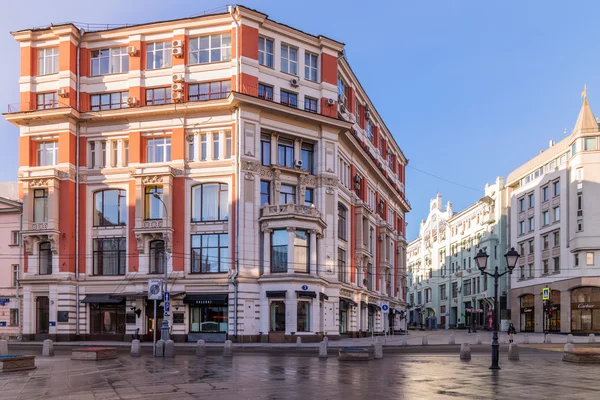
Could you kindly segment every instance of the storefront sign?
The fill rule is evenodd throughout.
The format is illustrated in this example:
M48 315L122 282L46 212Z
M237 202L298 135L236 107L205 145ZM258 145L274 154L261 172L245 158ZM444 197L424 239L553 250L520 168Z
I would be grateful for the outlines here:
M571 307L573 310L578 309L600 309L600 302L571 302Z
M0 298L0 305L3 306L7 303L11 301L10 300L9 298Z
M586 303L579 303L577 306L578 309L585 309L594 308L595 305L594 304Z
M529 313L533 312L533 309L531 308L522 308L521 311L523 313Z
M7 325L6 321L0 321L0 327L6 327Z
M50 327L54 327L56 326L56 322L54 321L50 321L49 324Z

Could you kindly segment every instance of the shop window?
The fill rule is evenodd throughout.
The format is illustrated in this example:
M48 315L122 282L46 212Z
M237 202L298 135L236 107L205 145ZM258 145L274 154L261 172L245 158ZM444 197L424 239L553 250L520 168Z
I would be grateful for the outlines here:
M226 333L228 329L228 307L224 306L203 306L195 307L190 306L190 333Z
M311 332L310 325L311 307L311 303L307 301L298 301L297 306L297 332Z
M112 304L92 303L90 313L90 330L91 335L125 335L126 317L126 311L124 302L121 304Z
M526 332L533 332L535 327L535 298L533 294L528 294L520 297L520 319L520 327L521 331Z
M286 310L285 301L281 301L272 301L270 304L270 332L285 332L286 328L285 329Z
M571 319L571 331L584 333L600 331L600 288L596 287L582 287L571 290L571 310L572 314Z

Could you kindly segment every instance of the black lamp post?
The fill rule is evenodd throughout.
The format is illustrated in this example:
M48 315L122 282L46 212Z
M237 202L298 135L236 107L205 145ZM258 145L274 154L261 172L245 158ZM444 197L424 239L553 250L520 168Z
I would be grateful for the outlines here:
M493 328L492 355L492 363L489 369L499 370L499 354L498 331L498 313L499 309L498 298L498 279L506 274L511 274L516 265L517 261L519 257L519 253L513 248L505 254L508 270L502 273L499 273L497 265L493 274L486 272L488 257L487 253L482 249L480 249L475 259L476 264L482 275L487 275L494 278L494 315Z

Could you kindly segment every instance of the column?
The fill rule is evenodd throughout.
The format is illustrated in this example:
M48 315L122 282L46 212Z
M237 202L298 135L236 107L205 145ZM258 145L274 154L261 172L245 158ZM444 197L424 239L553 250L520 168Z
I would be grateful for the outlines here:
M270 242L272 231L272 229L263 229L263 239L264 243L263 248L264 248L263 259L263 275L271 275L270 264L271 250L270 246Z
M277 134L273 134L272 136L271 134L271 165L278 165L278 159L277 155L278 145L278 136Z
M287 227L288 237L288 244L287 248L288 252L288 256L287 263L288 263L287 270L288 274L293 274L295 265L294 248L295 232L295 228L293 227Z
M225 136L226 136L224 131L219 131L218 136L219 134L219 154L218 158L221 159L225 159L226 138Z
M318 254L317 245L317 237L318 233L313 230L309 231L309 241L310 239L309 248L309 258L310 256L309 265L309 274L321 275L321 272L323 272L324 265L318 266L317 263L317 252Z
M189 156L192 156L193 161L199 161L200 159L200 148L201 144L200 139L200 134L197 133L193 135L194 145L194 154Z
M212 132L206 132L206 141L207 139L206 148L206 160L212 160L213 158L213 151L214 147L213 142L213 136Z
M117 145L117 149L116 156L117 156L116 165L117 167L121 167L123 166L124 156L123 139L119 139L119 140L115 142L113 140L113 145Z

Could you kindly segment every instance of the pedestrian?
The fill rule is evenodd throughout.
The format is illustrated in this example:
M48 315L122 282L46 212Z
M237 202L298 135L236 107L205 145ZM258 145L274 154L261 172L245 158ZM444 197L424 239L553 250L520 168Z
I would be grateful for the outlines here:
M509 343L513 343L516 332L516 330L513 324L514 323L510 323L509 327L508 328L509 339Z

